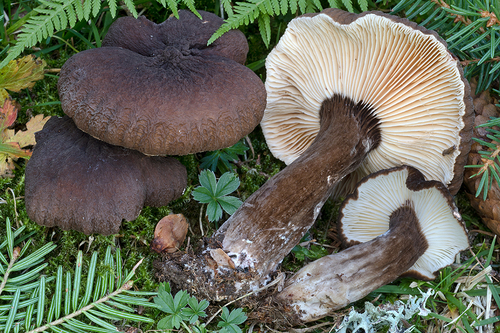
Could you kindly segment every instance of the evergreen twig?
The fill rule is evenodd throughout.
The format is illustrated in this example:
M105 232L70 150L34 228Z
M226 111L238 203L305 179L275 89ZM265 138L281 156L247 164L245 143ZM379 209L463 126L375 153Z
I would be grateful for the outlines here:
M133 285L133 281L130 280L122 285L121 287L112 293L84 307L72 313L43 326L37 328L26 333L35 333L42 332L52 327L60 324L80 315L85 312L93 308L97 305L105 302L124 291L131 289ZM134 268L134 272L137 266L137 264ZM138 263L142 262L142 260Z
M13 250L13 255L10 259L9 264L4 275L2 282L0 285L0 295L2 294L2 290L3 291L8 280L8 278L15 263L19 257L21 250L19 247L15 247Z

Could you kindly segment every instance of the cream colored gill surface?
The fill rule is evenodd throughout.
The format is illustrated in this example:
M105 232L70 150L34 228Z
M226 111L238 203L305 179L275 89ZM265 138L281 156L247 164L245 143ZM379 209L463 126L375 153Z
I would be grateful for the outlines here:
M460 131L464 126L461 116L465 113L464 88L457 65L444 46L433 35L426 35L407 26L373 14L366 15L347 25L338 24L326 14L320 14L313 17L300 17L291 21L283 37L267 58L267 107L261 124L268 144L273 154L288 164L294 161L313 141L319 129L319 112L322 102L337 93L357 101L365 101L373 106L381 123L382 141L378 148L371 152L358 171L360 177L376 171L404 164L412 165L423 172L427 179L435 179L449 184L453 178L453 166L459 150L443 157L442 152L453 146L460 147Z
M358 201L351 200L343 209L342 229L345 236L348 241L366 242L386 232L389 227L389 218L393 211L408 202L412 205L420 222L421 228L426 237L429 247L425 253L417 261L410 270L414 270L430 279L434 278L433 273L442 268L453 263L456 254L468 247L467 236L461 222L455 217L454 208L450 207L445 197L434 187L417 191L408 190L406 186L406 180L408 176L407 168L386 174L380 175L358 186Z

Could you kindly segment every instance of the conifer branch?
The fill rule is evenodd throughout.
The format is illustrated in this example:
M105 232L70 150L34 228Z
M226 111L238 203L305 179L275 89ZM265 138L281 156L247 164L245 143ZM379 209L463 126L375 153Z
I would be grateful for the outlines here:
M21 250L18 246L13 249L13 253L12 258L11 257L8 266L6 270L1 284L0 285L0 296L2 293L3 289L4 289L11 271L13 266L19 257Z
M52 327L60 324L80 315L81 314L93 308L98 305L107 301L121 293L132 288L134 282L130 280L124 284L118 289L112 293L74 312L68 315L43 326L37 328L26 333L35 333L42 332Z

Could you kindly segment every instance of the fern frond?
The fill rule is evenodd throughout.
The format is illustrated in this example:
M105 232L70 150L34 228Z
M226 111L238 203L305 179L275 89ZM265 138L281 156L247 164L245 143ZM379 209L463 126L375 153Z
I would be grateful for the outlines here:
M262 38L265 43L266 47L268 47L270 42L271 36L270 17L266 15L267 16L260 16L258 22L259 30Z
M118 6L117 4L117 0L107 0L107 1L111 16L114 18L116 15Z
M188 9L192 11L195 15L201 19L202 19L202 17L197 11L195 7L195 3L194 0L182 0L182 1L186 6Z
M233 8L232 10L231 0L220 0L224 9L226 13L230 16L234 15Z
M138 17L138 14L134 4L133 0L123 0L123 1L125 5L133 16L136 18ZM101 1L99 0L93 0L96 1Z
M234 8L234 14L228 18L224 24L212 35L207 44L209 45L229 30L237 28L243 25L247 25L252 22L257 18L261 12L261 8L264 8L265 13L267 13L267 10L265 6L265 1L269 6L269 0L251 0L248 2L237 2Z
M343 5L346 7L349 12L354 12L354 9L352 4L352 0L342 0Z
M32 10L37 13L29 18L18 37L15 45L11 47L7 56L0 64L0 68L4 67L8 62L18 57L25 49L33 46L48 37L53 35L55 31L64 29L68 27L73 27L77 21L85 18L87 21L90 17L90 14L98 13L101 8L101 4L100 0L84 1L83 4L78 0L56 0L50 1L44 0L40 0L40 6Z

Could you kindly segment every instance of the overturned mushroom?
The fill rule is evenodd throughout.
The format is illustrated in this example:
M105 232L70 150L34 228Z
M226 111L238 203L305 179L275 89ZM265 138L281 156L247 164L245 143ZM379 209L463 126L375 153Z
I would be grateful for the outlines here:
M260 78L251 70L244 65L248 48L245 36L239 30L231 30L208 47L207 40L223 23L222 19L211 13L199 11L203 19L188 11L180 10L179 19L171 17L161 24L156 24L143 17L136 19L128 17L118 19L111 27L103 42L103 47L83 51L71 57L62 67L58 87L63 111L73 119L78 128L94 137L111 144L137 150L148 155L183 155L229 147L253 130L260 122L265 106L265 88Z
M70 117L58 118L53 116L46 124L43 130L36 133L37 144L34 149L33 154L26 167L25 194L26 208L29 217L39 224L47 226L58 226L65 230L74 229L88 234L97 232L106 235L117 233L123 219L134 220L140 213L144 205L159 207L167 204L181 195L187 183L186 168L174 158L166 157L149 157L132 150L110 145L96 139L77 129Z
M300 319L305 322L315 320L362 298L377 288L388 283L403 275L409 275L428 280L434 279L438 270L453 263L456 254L468 247L468 240L464 224L448 190L442 183L435 181L426 181L419 171L411 167L405 166L381 171L364 178L352 195L348 196L341 208L339 222L343 233L355 234L368 241L349 248L336 254L326 256L305 266L288 281L285 287L277 296L280 301L285 302Z
M261 124L272 152L290 164L252 195L224 225L216 235L222 239L223 248L233 259L237 268L255 268L264 279L273 270L315 221L323 205L337 184L348 175L360 168L369 172L403 164L412 164L420 168L426 177L445 182L454 194L461 185L463 167L470 145L472 129L472 109L469 86L457 60L446 48L446 44L435 32L429 31L407 20L377 12L369 12L358 15L329 8L318 14L307 14L292 20L280 41L267 58L267 107Z
M416 164L428 178L444 182L455 194L462 181L463 167L471 142L473 116L470 89L457 60L446 48L446 44L438 35L404 19L377 12L369 12L358 15L334 9L329 9L317 14L307 14L292 20L280 41L267 58L267 107L261 124L271 151L281 157L291 151L287 167L269 180L246 200L213 237L235 265L235 270L220 270L213 280L222 281L219 288L224 291L232 289L231 293L218 292L217 297L234 298L270 281L270 275L316 220L324 203L342 180L359 168L372 172L404 164ZM207 264L200 255L198 267L192 262L165 262L158 274L166 279L179 271L188 276L193 285L182 284L181 288L189 288L194 292L202 291L196 279ZM247 272L247 277L234 280L233 274ZM285 147L279 148L279 141L286 142ZM368 169L367 160L373 166Z

